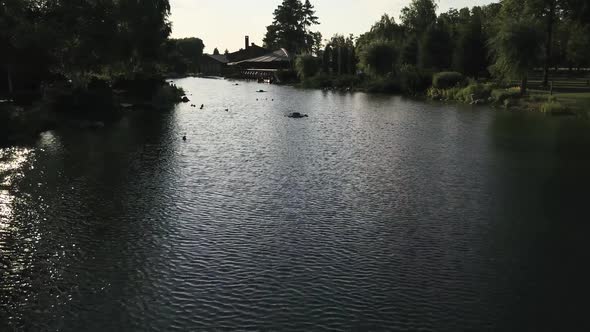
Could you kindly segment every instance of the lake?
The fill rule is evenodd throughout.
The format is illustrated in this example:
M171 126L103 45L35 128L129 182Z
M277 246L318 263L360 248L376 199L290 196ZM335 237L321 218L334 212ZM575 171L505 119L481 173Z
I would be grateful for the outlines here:
M223 80L187 78L174 81L188 92L191 102L164 113L132 112L120 122L95 131L62 130L43 133L34 145L0 149L0 330L124 331L245 330L582 330L590 328L587 316L589 295L590 167L590 122L584 119L509 112L486 107L433 103L400 97L319 91ZM286 117L291 111L310 115L302 120Z

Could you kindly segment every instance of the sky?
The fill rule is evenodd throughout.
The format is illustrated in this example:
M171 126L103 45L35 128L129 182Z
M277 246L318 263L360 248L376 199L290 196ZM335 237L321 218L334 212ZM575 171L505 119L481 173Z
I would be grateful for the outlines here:
M173 25L172 37L176 38L193 37L201 38L205 45L205 52L210 53L217 47L222 53L226 48L231 52L244 48L244 36L250 36L250 41L262 46L262 40L268 25L272 23L273 17L273 12L283 0L170 0L172 9L170 18ZM311 0L321 24L312 28L312 30L321 31L325 40L337 33L347 35L351 33L357 36L369 30L372 25L385 13L392 16L399 22L399 14L402 8L408 5L411 0ZM438 5L438 12L444 12L451 8L460 8L497 2L497 0L435 0Z

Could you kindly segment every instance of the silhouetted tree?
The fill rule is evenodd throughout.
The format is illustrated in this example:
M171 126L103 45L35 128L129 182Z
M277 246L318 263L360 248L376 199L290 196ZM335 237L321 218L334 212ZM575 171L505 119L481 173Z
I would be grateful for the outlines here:
M298 53L311 53L319 48L315 46L318 42L317 33L310 31L310 27L319 23L317 16L316 18L314 8L308 0L304 4L299 0L283 0L282 4L274 11L274 19L272 24L267 27L267 32L264 38L264 45L268 48L284 48L291 52Z

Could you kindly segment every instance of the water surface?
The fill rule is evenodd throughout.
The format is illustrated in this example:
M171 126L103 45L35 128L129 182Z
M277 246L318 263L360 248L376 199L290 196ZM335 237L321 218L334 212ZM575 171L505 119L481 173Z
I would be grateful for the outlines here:
M590 260L588 245L590 166L590 124L585 120L503 112L489 108L428 103L398 97L299 90L295 88L192 78L176 81L190 93L191 102L164 113L134 112L119 123L96 131L45 132L34 146L0 149L0 330L156 330L499 330L587 329L588 274L585 267ZM294 111L310 114L307 119L291 119L285 116ZM189 106L205 104L203 111Z

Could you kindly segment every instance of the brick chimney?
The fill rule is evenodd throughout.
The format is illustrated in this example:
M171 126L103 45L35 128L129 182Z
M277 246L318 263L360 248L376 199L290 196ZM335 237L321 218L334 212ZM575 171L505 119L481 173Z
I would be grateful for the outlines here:
M248 49L249 47L249 36L245 36L245 49Z

